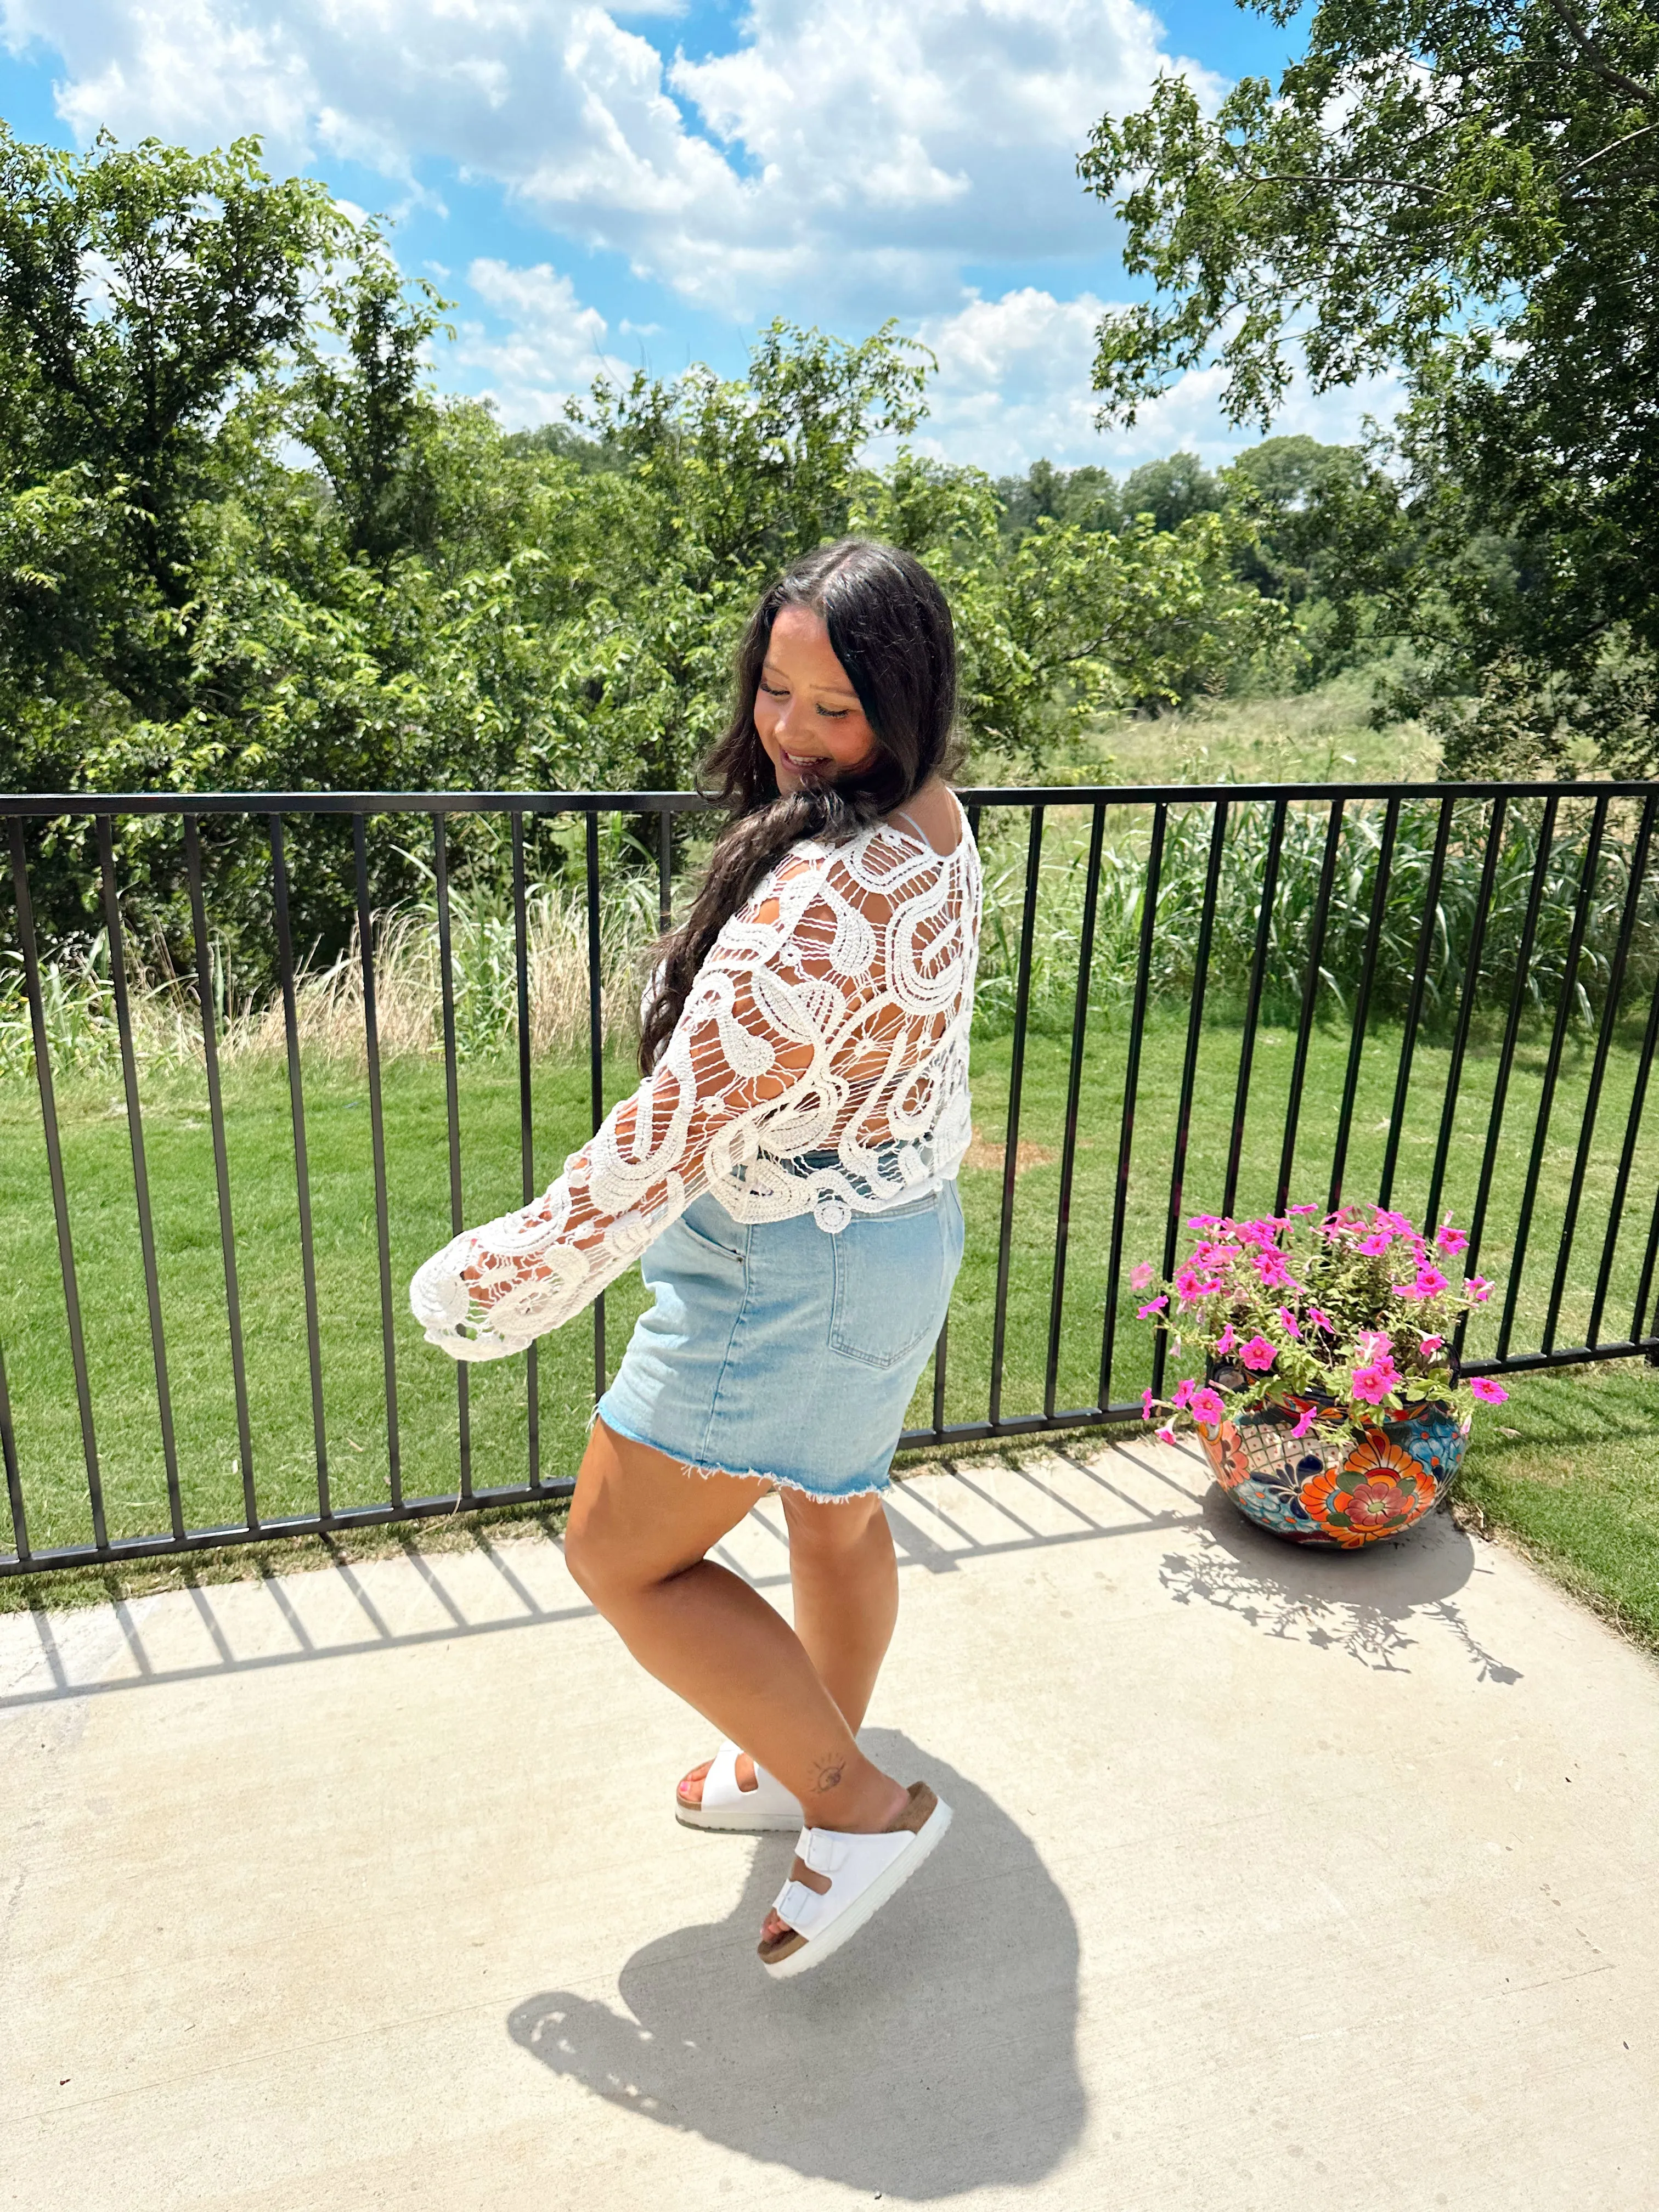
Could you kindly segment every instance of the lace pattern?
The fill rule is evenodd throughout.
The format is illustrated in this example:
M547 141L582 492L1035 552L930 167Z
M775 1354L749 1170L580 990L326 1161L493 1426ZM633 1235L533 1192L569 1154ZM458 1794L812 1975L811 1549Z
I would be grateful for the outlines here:
M955 850L944 855L897 823L880 823L838 847L804 842L792 848L718 934L657 1066L531 1206L459 1236L419 1269L410 1286L411 1306L429 1341L468 1361L506 1357L576 1315L706 1190L743 1224L813 1214L824 1231L836 1234L852 1218L922 1196L955 1174L971 1138L968 1081L969 1032L981 913L978 856L964 820Z

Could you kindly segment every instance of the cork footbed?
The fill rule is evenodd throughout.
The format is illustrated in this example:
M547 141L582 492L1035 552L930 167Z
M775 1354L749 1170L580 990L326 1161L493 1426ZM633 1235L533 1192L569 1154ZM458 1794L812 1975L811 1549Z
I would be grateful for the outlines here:
M916 1782L909 1785L908 1808L882 1833L919 1832L935 1810L938 1802L934 1792L925 1783ZM790 1929L785 1936L770 1942L763 1939L757 1946L757 1954L764 1965L775 1965L804 1948L808 1939Z

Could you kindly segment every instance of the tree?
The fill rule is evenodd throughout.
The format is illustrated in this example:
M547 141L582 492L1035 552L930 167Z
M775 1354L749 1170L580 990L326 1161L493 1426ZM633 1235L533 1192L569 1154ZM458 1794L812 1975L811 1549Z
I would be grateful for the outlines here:
M383 571L399 553L431 549L438 502L433 471L433 429L438 411L426 386L424 354L447 305L423 279L408 288L380 232L371 224L358 234L355 263L343 278L320 287L320 332L332 345L307 344L303 366L288 390L286 412L296 436L317 458L346 522L351 555Z
M1126 480L1121 491L1122 506L1127 514L1150 514L1157 530L1171 531L1196 514L1219 511L1225 503L1224 490L1216 477L1204 468L1196 454L1182 452L1138 467Z
M1079 161L1086 184L1124 218L1129 270L1153 279L1154 297L1102 323L1095 373L1106 416L1124 421L1176 376L1214 356L1226 370L1223 404L1231 420L1270 422L1300 359L1320 392L1388 369L1404 375L1409 402L1392 452L1407 493L1401 524L1417 549L1389 548L1395 623L1423 654L1419 703L1479 692L1501 670L1511 730L1530 681L1539 697L1534 734L1547 755L1563 681L1591 701L1610 659L1652 664L1659 641L1659 17L1640 0L1320 0L1308 27L1306 52L1273 85L1248 77L1207 118L1183 79L1163 79L1145 112L1101 122ZM1288 0L1253 0L1279 22L1297 12Z
M21 143L0 123L0 494L12 505L0 538L51 544L43 558L9 566L0 674L31 694L113 690L143 715L176 715L189 699L197 508L211 494L216 426L229 398L302 331L311 269L341 229L325 187L305 179L273 183L258 167L256 140L201 157L153 143L124 151L105 136L83 157Z

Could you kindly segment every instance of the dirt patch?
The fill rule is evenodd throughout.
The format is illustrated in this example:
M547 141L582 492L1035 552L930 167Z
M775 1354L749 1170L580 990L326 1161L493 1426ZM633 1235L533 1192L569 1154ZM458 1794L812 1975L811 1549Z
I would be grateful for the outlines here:
M974 1125L970 1145L963 1157L965 1164L971 1169L994 1172L1000 1175L1005 1170L1006 1143L987 1141L982 1136L978 1125ZM1016 1178L1033 1168L1054 1164L1060 1156L1054 1150L1021 1139L1017 1148L1015 1170Z

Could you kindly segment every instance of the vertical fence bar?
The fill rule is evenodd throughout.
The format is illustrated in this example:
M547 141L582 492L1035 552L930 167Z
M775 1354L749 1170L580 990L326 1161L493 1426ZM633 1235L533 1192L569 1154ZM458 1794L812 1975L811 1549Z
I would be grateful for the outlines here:
M100 1468L93 1417L84 1336L62 1156L21 821L14 817L10 826L15 896L49 1174L88 1498L96 1550L106 1553L109 1547Z
M1018 957L1015 1016L1012 1044L988 1418L993 1429L1000 1425L1012 1255L1012 1237L1035 921L1045 810L1040 804L1030 809L1019 952Z
M532 1044L528 968L527 899L523 814L515 809L510 815L518 1048L521 1188L522 1202L527 1206L535 1194L532 1075ZM540 1486L539 1388L538 1346L532 1340L526 1353L527 1478L532 1486Z
M5 1480L14 1532L15 1558L24 1565L32 1559L4 1358L3 1344L0 1342L0 1460L3 1461Z
M325 1525L332 1520L328 1466L317 1285L288 879L282 816L274 812L269 817L275 908L295 1165L319 1514Z
M100 814L94 818L100 856L102 897L135 1192L135 1198L170 1523L175 1540L183 1541L185 1531L146 1155L125 963L125 943L115 885L112 817Z
M1650 1002L1635 1075L1619 1166L1610 1203L1609 1215L1586 1341L1592 1347L1599 1342L1601 1323L1609 1289L1629 1184L1644 1110L1646 1092L1659 1036L1659 987L1656 987Z
M945 1426L946 1369L948 1346L949 1317L948 1312L935 1343L933 1356L932 1425L935 1441L943 1441Z
M1231 1216L1239 1179L1254 1055L1284 833L1287 817L1287 802L1281 799L1273 803L1267 850L1264 864L1258 923L1248 990L1222 1207L1223 1214Z
M667 935L672 918L672 884L673 817L671 810L665 806L659 815L658 886L659 930L660 934Z
M1613 958L1609 969L1594 1059L1583 1110L1579 1138L1560 1236L1560 1241L1540 1350L1553 1352L1599 1109L1601 1095L1623 988L1624 977L1641 900L1656 805L1659 805L1659 794L1650 793L1644 806L1632 857L1630 876Z
M1595 802L1581 876L1560 992L1543 1081L1499 1331L1496 1356L1507 1358L1553 1108L1554 1092L1572 1006L1577 969L1598 867L1608 804L1605 796Z
M366 817L360 811L353 815L356 915L362 988L367 1073L369 1104L381 1319L383 1384L386 1409L390 1501L395 1509L402 1504L401 1463L383 1105L373 938L367 855Z
M1105 814L1103 802L1093 807L1080 938L1056 1222L1056 1237L1044 1388L1044 1417L1052 1418L1055 1411L1070 1215L1080 1102Z
M590 810L586 816L586 875L588 971L590 1106L592 1131L596 1133L604 1121L602 948L598 812ZM603 1291L593 1302L594 1395L596 1403L605 1394L607 1380L605 1302Z
M1526 997L1526 985L1552 852L1559 800L1553 794L1545 801L1540 818L1538 848L1517 954L1516 974L1498 1060L1474 1207L1471 1218L1468 1245L1462 1259L1466 1275L1475 1274L1483 1237L1514 1055ZM1459 1317L1452 1348L1454 1365L1461 1357L1469 1317L1467 1312Z
M1377 1203L1383 1207L1389 1206L1403 1133L1404 1120L1429 963L1440 918L1439 903L1446 856L1453 823L1454 799L1441 801L1437 834L1424 900L1424 909L1402 1039Z
M1195 957L1179 1098L1161 1272L1166 1279L1173 1274L1180 1232L1186 1165L1200 1054L1208 969L1224 848L1228 802L1224 799L1215 803ZM1155 1396L1161 1395L1169 1350L1169 1337L1164 1330L1154 1332L1151 1386Z
M1377 956L1385 918L1401 802L1394 796L1386 804L1374 879L1361 975L1355 998L1349 1050L1334 1152L1327 1211L1334 1212L1340 1206Z
M1656 1258L1659 1256L1659 1192L1656 1193L1632 1316L1630 1341L1641 1343L1651 1333L1644 1325L1648 1300L1655 1270ZM1655 1313L1654 1328L1659 1330L1659 1312Z
M210 943L206 920L199 835L196 816L185 813L183 828L214 1164L226 1306L246 1526L252 1534L259 1528L234 1223L228 1170L226 1130L217 1041L217 1022Z
M460 1235L465 1224L460 1156L458 1055L454 1003L451 910L448 885L446 817L441 811L434 814L434 886L437 915L445 1070L447 1128L452 1237ZM456 1362L460 1499L469 1501L472 1493L469 1378L466 1362Z
M1505 800L1500 795L1494 802L1460 992L1458 1012L1434 1161L1423 1219L1425 1235L1432 1237L1447 1169L1468 1036L1479 988L1480 969L1496 869L1500 856L1506 812Z
M1167 817L1167 806L1161 801L1154 805L1143 899L1143 911L1132 1013L1130 1038L1124 1073L1124 1089L1115 1186L1113 1219L1109 1244L1105 1300L1097 1405L1103 1412L1109 1406L1111 1370L1129 1191L1132 1150L1140 1062Z
M1302 1099L1320 981L1325 933L1339 854L1345 804L1339 797L1333 801L1310 928L1308 957L1286 1110L1286 1123L1274 1209L1275 1214L1283 1215L1288 1202Z

